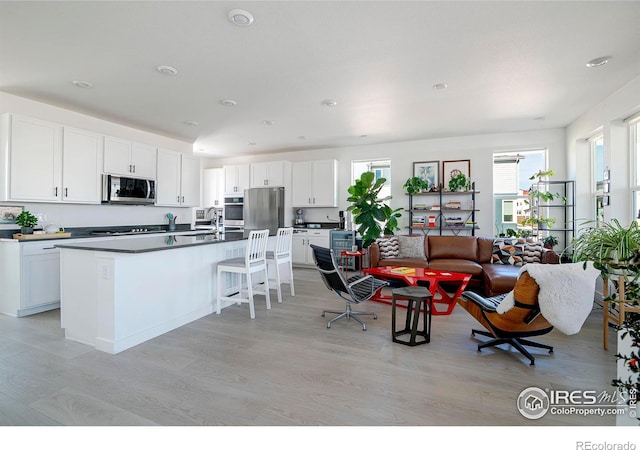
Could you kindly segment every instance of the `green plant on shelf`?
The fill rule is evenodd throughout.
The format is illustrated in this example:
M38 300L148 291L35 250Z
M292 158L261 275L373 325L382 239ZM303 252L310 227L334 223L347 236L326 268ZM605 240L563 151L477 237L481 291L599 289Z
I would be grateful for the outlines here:
M406 193L411 195L428 191L430 187L428 183L421 178L417 177L412 177L407 179L403 186Z
M558 245L559 241L557 237L552 235L549 235L543 239L543 244L546 248L553 249L554 245Z
M470 182L468 178L465 174L460 172L451 178L448 183L449 190L452 192L466 190L470 189Z

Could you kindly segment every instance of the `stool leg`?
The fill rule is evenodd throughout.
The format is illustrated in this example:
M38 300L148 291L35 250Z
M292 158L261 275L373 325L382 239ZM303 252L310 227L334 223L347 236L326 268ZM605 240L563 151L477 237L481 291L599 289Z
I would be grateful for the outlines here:
M413 322L411 330L411 336L410 341L411 345L415 345L416 343L416 339L419 321L420 311L420 303L422 302L416 301L415 303L415 307L413 313Z
M394 294L392 297L392 306L391 304L392 310L392 339L396 339L396 299Z
M405 323L405 329L403 330L407 331L411 330L411 312L413 308L414 301L411 299L407 299L407 313Z

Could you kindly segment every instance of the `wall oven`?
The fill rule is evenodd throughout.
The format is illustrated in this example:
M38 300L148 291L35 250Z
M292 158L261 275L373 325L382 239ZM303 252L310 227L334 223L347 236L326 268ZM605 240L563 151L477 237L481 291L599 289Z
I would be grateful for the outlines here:
M244 215L243 211L244 205L244 201L243 197L224 197L224 231L242 231L244 228Z

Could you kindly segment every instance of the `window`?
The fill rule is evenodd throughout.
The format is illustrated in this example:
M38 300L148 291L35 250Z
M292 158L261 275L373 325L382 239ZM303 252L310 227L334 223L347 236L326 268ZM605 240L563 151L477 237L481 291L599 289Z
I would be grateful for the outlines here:
M603 135L599 134L589 139L591 151L592 167L592 203L596 222L599 223L604 220L603 200L605 180L604 179L604 171L608 169L604 166L604 148Z
M515 216L514 212L516 201L512 200L502 200L502 222L506 224L516 223L515 219L514 221Z
M525 235L531 233L531 227L522 225L523 221L530 216L530 209L527 196L532 184L531 176L540 170L545 170L547 166L547 149L532 150L495 153L493 157L493 188L495 211L495 227L497 236L510 234Z
M373 172L375 175L375 180L385 177L386 181L379 195L383 198L391 195L391 160L369 160L367 161L352 161L352 183L362 175L362 173L369 172Z
M632 154L633 173L631 181L632 185L632 205L633 209L631 217L634 218L640 219L640 115L630 120L630 147Z

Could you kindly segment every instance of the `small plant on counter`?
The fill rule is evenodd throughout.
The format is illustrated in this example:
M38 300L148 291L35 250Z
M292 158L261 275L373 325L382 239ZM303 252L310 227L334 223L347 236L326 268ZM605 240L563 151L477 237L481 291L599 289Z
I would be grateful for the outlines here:
M21 232L24 234L33 234L33 228L37 225L38 221L37 217L28 211L23 211L15 219L17 224L21 226Z

